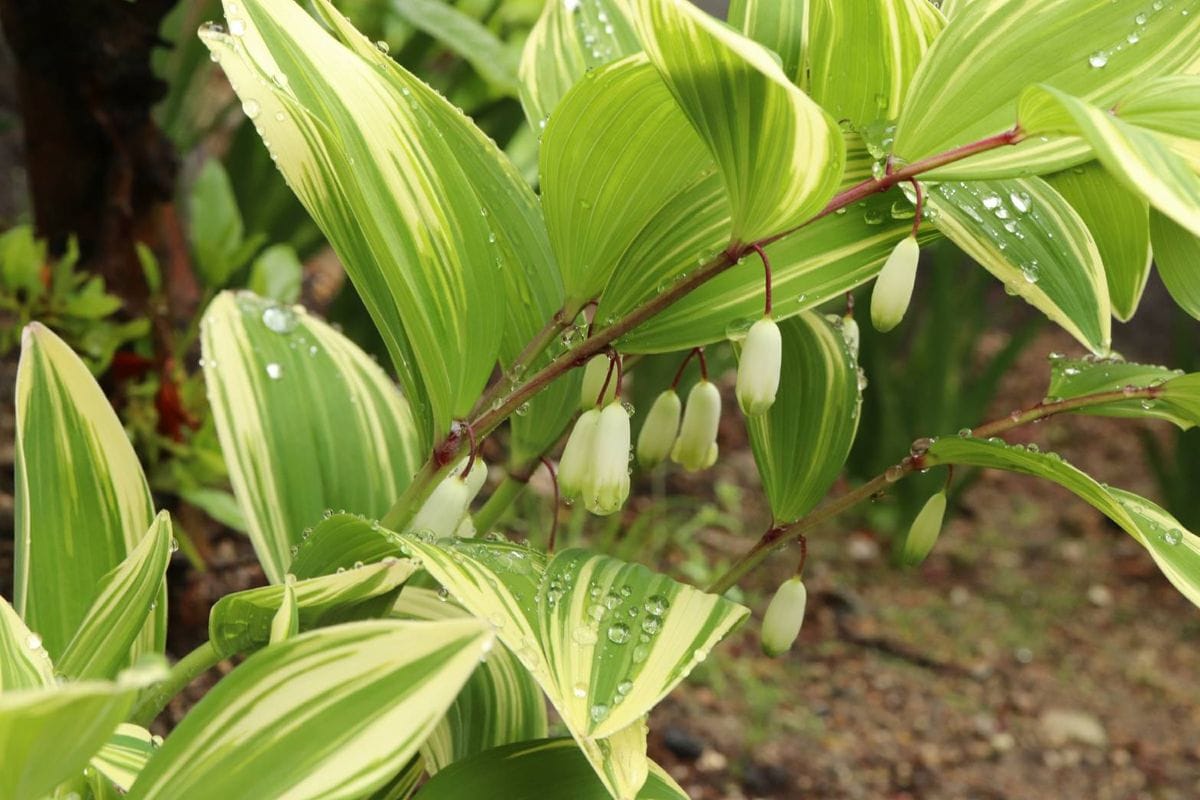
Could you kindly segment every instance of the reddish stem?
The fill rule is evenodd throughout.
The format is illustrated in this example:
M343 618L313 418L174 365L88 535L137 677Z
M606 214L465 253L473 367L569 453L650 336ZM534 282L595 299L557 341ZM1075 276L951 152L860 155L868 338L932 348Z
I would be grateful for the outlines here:
M671 387L672 390L677 389L685 369L688 364L694 357L699 359L700 365L701 375L704 380L708 379L707 366L702 346L691 349L682 361L674 377Z
M469 439L470 448L466 465L460 475L463 480L467 479L474 465L478 448L475 433L472 424L465 420L460 423L466 429Z
M917 236L923 216L924 200L924 191L920 182L914 178L910 180L915 192L915 213L912 234L914 238Z
M750 246L758 255L762 261L764 269L764 317L770 317L773 308L772 297L772 271L770 262L762 246L758 244L754 244Z
M548 541L547 550L548 553L553 553L555 548L558 525L558 518L561 499L560 498L560 492L556 472L552 464L544 455L540 460L543 465L547 470L550 476L554 493L554 503L551 529Z
M608 354L610 361L608 371L603 385L596 401L596 405L600 406L603 402L615 372L616 384L614 394L614 399L620 396L622 376L621 356L614 350L610 349Z

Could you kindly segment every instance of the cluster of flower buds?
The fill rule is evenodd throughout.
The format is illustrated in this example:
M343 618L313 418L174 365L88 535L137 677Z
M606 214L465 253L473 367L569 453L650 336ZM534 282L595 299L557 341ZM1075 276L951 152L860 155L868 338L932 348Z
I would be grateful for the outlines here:
M776 657L790 650L799 634L804 620L807 598L807 590L800 577L793 577L780 586L771 600L764 617L761 630L761 643L764 653L770 657Z
M740 408L746 416L758 416L767 412L774 403L779 386L782 357L782 337L778 326L771 317L765 316L751 326L742 345L736 383L736 394Z
M871 298L871 317L873 325L879 332L887 332L896 327L903 318L911 301L919 259L920 249L915 234L907 237L897 245L885 263L876 281Z
M610 355L597 355L586 364L581 391L581 406L584 410L569 437L559 465L558 480L561 494L568 499L581 498L588 511L598 515L610 515L619 510L627 499L630 487L629 464L631 441L629 412L619 400L619 370Z
M947 497L944 490L932 495L915 518L900 548L898 559L904 566L915 566L921 564L932 550L940 534L947 505Z
M474 537L476 532L469 511L469 506L484 485L487 475L487 468L482 459L476 459L468 475L463 474L469 459L465 458L453 468L451 473L438 484L414 517L410 526L413 531L427 531L439 538L459 537L468 538Z

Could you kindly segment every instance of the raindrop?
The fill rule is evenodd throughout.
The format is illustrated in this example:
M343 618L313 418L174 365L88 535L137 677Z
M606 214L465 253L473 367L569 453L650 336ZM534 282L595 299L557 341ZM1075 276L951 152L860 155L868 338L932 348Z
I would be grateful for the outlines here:
M580 682L575 684L573 688L573 695L577 698L583 699L587 694L587 688L584 684Z
M591 707L590 712L590 716L594 722L598 722L606 717L609 713L609 707L604 704L596 704Z
M261 110L260 104L255 99L245 99L242 104L243 111L248 118L253 119L257 118Z
M664 597L660 595L652 595L646 602L644 606L645 610L651 615L657 617L663 616L670 606L669 601Z
M245 21L239 18L231 18L228 20L229 30L230 34L237 37L243 36L246 31L246 26Z
M283 370L281 365L275 362L270 362L265 366L265 370L268 377L273 380L279 380L282 376Z
M1102 51L1099 51L1089 56L1088 61L1089 65L1094 69L1104 68L1108 64L1109 58L1108 54Z
M283 306L272 305L263 310L261 318L263 323L268 329L281 334L289 333L295 329L298 323L297 316L291 309Z
M1019 212L1023 214L1028 212L1031 207L1031 198L1029 194L1025 192L1017 192L1015 191L1010 194L1010 199L1014 208Z
M1182 532L1178 529L1172 529L1162 533L1162 538L1163 542L1171 546L1177 546L1182 540Z
M608 640L615 644L623 644L628 641L630 634L629 628L624 623L616 623L608 628L607 635Z
M39 650L42 646L42 637L36 633L30 633L26 639L26 644L29 650Z

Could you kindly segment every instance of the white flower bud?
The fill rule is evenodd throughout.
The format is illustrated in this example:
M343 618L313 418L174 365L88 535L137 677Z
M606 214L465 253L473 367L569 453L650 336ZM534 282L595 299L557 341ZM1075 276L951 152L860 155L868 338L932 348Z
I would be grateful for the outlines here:
M853 358L857 360L859 354L861 337L859 325L853 316L847 315L842 319L842 335Z
M615 401L608 404L603 410L594 435L594 450L592 462L585 468L584 489L584 500L586 509L596 515L609 515L619 510L627 499L630 487L629 467L630 445L630 422L628 412L620 402Z
M898 243L881 270L873 289L871 301L871 317L873 325L880 332L890 331L900 323L911 301L919 259L920 248L915 237L911 235Z
M670 453L679 429L682 409L682 403L675 389L668 389L657 397L642 425L637 444L637 459L644 468L651 468L667 458Z
M456 473L442 480L430 495L412 520L410 530L419 532L428 531L438 538L448 538L453 536L467 510L470 500L470 490L466 481Z
M721 411L721 398L716 386L707 380L701 380L691 390L688 397L679 433L671 454L672 459L690 471L705 469L714 464L718 453L716 441Z
M473 464L470 472L465 479L469 492L469 496L468 503L474 500L483 487L486 481L488 473L488 469L486 464L483 460L477 456ZM457 470L461 475L461 471L466 468L465 462Z
M454 535L456 539L464 539L475 538L477 534L477 530L474 524L472 515L468 513L462 517Z
M736 384L736 393L739 405L746 416L756 416L766 413L774 403L779 386L782 355L782 342L780 330L772 318L765 317L752 325L742 346Z
M923 562L933 548L939 536L947 505L947 498L944 490L931 496L915 518L906 537L903 542L899 556L900 562L906 566L916 566Z
M617 388L616 368L612 365L612 377L608 378L610 367L612 363L608 355L602 354L591 358L585 366L581 388L580 405L581 410L593 409L608 404L616 397ZM603 387L605 394L598 404L597 400ZM608 388L604 388L605 380L608 379Z
M761 634L761 643L764 653L770 657L776 657L790 650L800 632L804 618L807 599L806 587L799 577L793 577L780 586L769 604L762 623Z
M600 419L601 413L599 409L592 409L582 413L569 437L560 460L558 472L558 482L562 496L569 499L579 496L583 491L586 466L592 456L594 436Z

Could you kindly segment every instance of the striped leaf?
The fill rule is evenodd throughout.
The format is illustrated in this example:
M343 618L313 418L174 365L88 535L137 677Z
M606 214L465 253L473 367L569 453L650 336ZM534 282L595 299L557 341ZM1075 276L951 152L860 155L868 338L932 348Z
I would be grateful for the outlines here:
M1200 75L1173 75L1154 79L1134 88L1114 106L1114 113L1124 120L1163 135L1171 147L1191 165L1194 171L1200 170L1200 88Z
M88 681L6 692L0 698L0 800L29 800L46 796L58 784L80 774L129 712L139 690L165 678L166 669L160 657L149 657L156 660L123 673L117 682Z
M493 651L467 682L441 721L421 747L425 768L433 775L453 763L495 747L545 737L548 729L545 702L539 686L505 646ZM468 612L429 589L405 588L392 610L393 615L400 618L435 621L468 617Z
M1122 186L1096 162L1086 164L1048 176L1046 180L1073 208L1086 225L1095 243L1105 270L1114 317L1123 322L1132 318L1139 304L1151 268L1151 254L1147 203L1143 198Z
M935 442L925 456L925 465L954 464L1008 470L1050 480L1064 487L1101 512L1129 534L1148 551L1169 581L1194 604L1200 605L1200 537L1185 529L1164 511L1148 501L1122 490L1104 486L1056 455L1031 451L1021 446L1010 446L998 440L984 440L967 437L946 437Z
M201 35L219 61L295 193L334 246L382 334L419 421L423 442L449 429L452 418L467 416L495 365L504 324L502 268L478 192L446 135L445 120L470 125L439 95L376 49L373 58L340 42L292 0L229 0L226 4L229 34L207 27ZM326 20L342 18L324 2L320 4Z
M130 553L151 526L153 511L148 486L131 444L108 401L83 362L54 333L36 322L25 328L16 385L15 552L14 605L30 628L39 634L52 658L61 655L98 595L98 582ZM166 606L164 589L158 607L139 636L126 665L137 652L162 651L165 634Z
M700 662L717 642L748 615L744 607L684 585L639 566L576 549L557 554L547 563L543 555L515 545L464 540L432 542L415 535L402 535L403 549L416 558L471 613L492 623L501 639L539 682L603 782L615 798L635 797L647 776L644 715Z
M130 648L147 622L164 590L166 571L172 548L173 530L169 515L165 511L159 513L147 533L126 559L98 582L98 595L56 665L58 672L71 679L110 679L115 677L127 660Z
M1150 213L1149 230L1159 276L1176 303L1191 316L1200 319L1200 237L1156 211Z
M1071 359L1056 355L1051 357L1051 374L1046 396L1054 401L1113 391L1161 386L1165 396L1153 399L1133 398L1105 404L1091 405L1074 412L1079 414L1126 418L1155 418L1169 421L1185 430L1200 423L1200 394L1195 387L1200 386L1200 375L1185 376L1181 371L1159 366L1145 365L1109 359L1099 360Z
M476 19L453 5L439 0L390 0L389 8L399 19L440 42L470 64L478 74L499 91L515 97L518 90L517 70L519 54Z
M423 454L409 406L377 364L349 340L298 307L279 306L246 293L224 293L211 303L202 323L202 347L209 400L234 489L260 562L271 582L280 583L304 528L317 522L328 508L345 508L380 516L406 487Z
M922 63L908 92L896 131L894 153L907 163L1011 129L1019 95L1028 85L1043 82L1102 107L1117 101L1128 89L1153 77L1187 71L1200 47L1200 0L1184 0L1155 4L1134 0L975 0L958 8ZM1035 136L1020 145L969 158L929 174L939 178L978 179L1053 171L1087 160L1087 147L1074 138L1042 140Z
M476 191L480 209L489 227L488 237L496 252L495 263L502 276L505 301L503 333L499 351L501 365L508 369L539 330L563 307L563 288L542 216L541 205L526 181L491 139L447 103L427 103L426 112L432 117ZM530 401L529 413L512 418L511 461L521 465L535 459L559 438L574 410L571 400L577 392L579 376L572 373L556 381ZM317 6L327 24L342 43L385 72L397 67L325 2ZM544 354L529 365L533 369L545 365L551 356Z
M284 603L287 590L291 589L297 609L299 629L304 630L364 616L379 616L393 603L394 593L417 568L412 561L392 558L388 561L349 569L330 575L232 593L224 596L211 609L209 621L209 639L216 650L223 658L264 645L269 641L275 616Z
M535 130L544 129L564 94L587 72L641 50L624 0L545 0L543 12L526 40L519 69L521 101L530 124Z
M748 242L788 229L814 216L835 193L844 167L845 150L840 131L831 117L794 85L767 49L719 22L685 0L632 3L637 30L650 59L659 70L678 103L710 149L724 179L731 207L733 241Z
M1037 177L978 182L951 182L938 184L927 195L928 206L937 213L935 224L947 237L1006 285L1007 290L1022 297L1094 352L1107 352L1111 339L1111 312L1107 281L1099 251L1080 215L1048 184Z
M775 521L783 522L799 519L822 499L842 469L856 433L861 402L857 364L841 331L816 312L809 311L782 322L783 356L779 392L769 412L746 420L753 453Z
M307 633L254 654L205 695L148 761L127 797L131 800L170 798L286 797L328 800L362 797L387 782L410 760L493 643L485 625L476 621L404 622L387 620L352 623Z
M779 56L783 72L797 86L807 92L811 89L809 80L811 65L810 34L812 15L811 0L730 0L727 18L728 23Z
M913 209L899 189L869 198L841 214L831 214L764 248L773 267L774 316L779 321L821 304L873 279L897 243L911 233ZM761 316L763 305L763 280L761 266L750 257L742 263L710 280L621 339L619 346L623 352L638 353L671 352L724 340L730 327L742 329ZM924 225L920 236L923 244L937 237L932 225Z
M324 519L305 534L289 569L290 573L300 580L334 574L339 571L349 570L357 564L373 564L398 555L397 547L378 524L356 515L343 513L332 515Z
M49 687L54 681L52 664L39 636L32 633L4 598L0 595L0 695L11 691Z
M1032 133L1078 135L1087 141L1099 161L1118 182L1146 199L1150 205L1196 235L1200 235L1200 180L1157 134L1118 118L1102 108L1046 85L1029 87L1021 97L1019 115L1022 125ZM1199 14L1200 0L1196 0Z
M461 798L492 797L508 800L538 800L549 797L576 800L609 800L611 795L596 775L574 741L569 738L528 741L492 749L456 764L441 772L420 790L416 800L457 800ZM651 762L648 779L636 796L637 800L686 800L687 795L661 767Z
M268 640L268 644L275 644L296 636L299 632L299 608L293 583L285 581L283 596L279 607L272 618Z
M568 315L575 312L605 289L616 270L654 286L670 276L670 269L693 264L700 251L688 249L707 226L705 218L694 224L695 205L707 188L720 188L711 154L671 95L658 72L641 54L593 71L581 79L563 99L545 131L540 160L543 210L565 285ZM620 280L613 280L616 291L628 292ZM721 235L728 241L728 222L723 220ZM637 247L643 241L652 241L655 248Z
M155 747L149 730L136 725L123 723L118 726L108 740L90 760L90 766L106 778L122 792L127 792L154 751Z
M924 55L945 24L944 19L927 0L862 0L852 3L824 0L811 4L808 58L809 84L803 87L810 96L838 120L848 120L858 129L878 120L893 120L899 115L907 89Z

